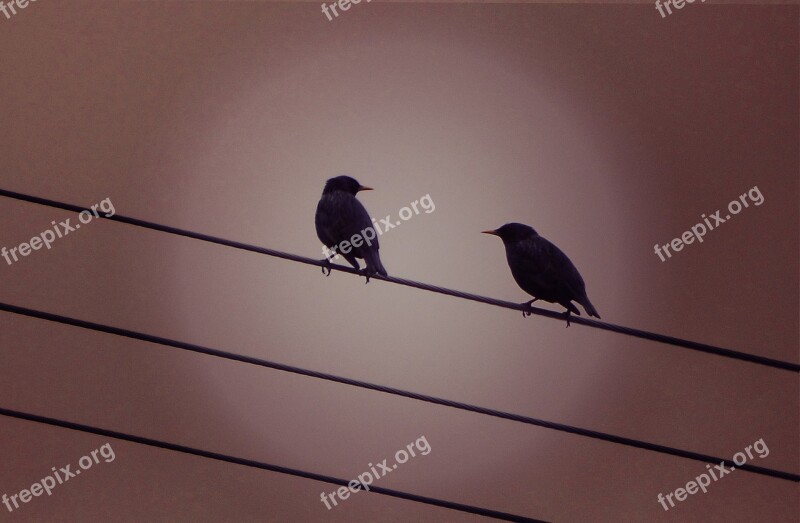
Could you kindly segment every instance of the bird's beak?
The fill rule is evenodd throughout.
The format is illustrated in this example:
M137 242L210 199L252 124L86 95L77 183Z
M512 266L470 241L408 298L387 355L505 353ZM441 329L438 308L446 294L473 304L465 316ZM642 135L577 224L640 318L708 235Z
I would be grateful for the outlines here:
M498 236L500 236L499 235L496 230L491 230L487 231L482 231L482 233L487 234Z
M374 190L373 188L365 186L360 186L358 190L359 192L362 191Z

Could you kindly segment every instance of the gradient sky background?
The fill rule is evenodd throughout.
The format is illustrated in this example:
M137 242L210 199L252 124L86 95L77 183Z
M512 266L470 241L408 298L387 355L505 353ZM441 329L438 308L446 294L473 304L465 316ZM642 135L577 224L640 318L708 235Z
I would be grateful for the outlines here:
M510 276L500 240L479 233L512 220L530 224L569 254L587 282L588 293L604 320L797 363L800 332L798 5L692 5L662 20L651 5L556 5L363 2L329 23L317 3L49 1L36 2L11 20L0 19L2 158L0 187L86 206L110 197L118 213L313 257L321 253L312 218L325 179L345 172L377 190L358 196L374 217L381 218L429 193L437 206L381 236L382 257L389 274L514 301L528 300ZM763 437L771 453L753 464L797 473L800 469L797 374L670 347L515 312L338 273L325 279L316 268L105 221L97 221L11 266L0 261L0 301L169 337L266 359L728 458ZM432 449L379 481L380 486L556 521L797 521L799 491L794 483L738 471L665 513L656 500L706 471L700 463L0 312L0 392L1 406L350 479L424 434ZM361 492L329 512L318 499L331 485L111 440L116 457L10 514L0 505L0 521L478 521L482 518ZM107 442L106 438L0 417L0 493L13 494ZM9 248L29 239L70 213L0 197L0 243ZM652 252L755 185L765 198L664 263Z

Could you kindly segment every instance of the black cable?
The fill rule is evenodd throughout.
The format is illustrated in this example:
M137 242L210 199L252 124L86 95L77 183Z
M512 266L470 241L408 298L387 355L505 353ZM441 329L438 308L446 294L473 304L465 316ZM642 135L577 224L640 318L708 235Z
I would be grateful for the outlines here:
M571 315L570 322L578 324L693 350L795 372L800 372L800 364L788 362L646 331ZM144 228L199 240L224 246L289 260L357 275L364 275L353 268L334 264L326 264L322 259L315 259L186 230L116 214L109 217L99 214L102 218ZM374 274L371 278L428 291L479 302L518 311L523 311L550 318L564 320L564 314L549 310L463 292L396 277ZM0 196L75 212L92 211L83 207L6 190L0 188Z
M518 422L623 445L714 464L724 463L730 467L777 478L800 482L800 475L756 466L748 464L736 465L731 461L707 455L634 439L515 414L487 408L353 379L301 368L166 338L30 309L0 302L0 310L26 316L157 344L268 368L385 393Z
M167 442L66 421L7 409L0 407L0 415L51 425L145 445L245 466L252 467L347 487L350 481L334 477L218 453L203 450ZM489 509L457 503L386 488L370 485L369 491L380 494L445 508L479 515L501 520L518 522L539 523L543 521Z

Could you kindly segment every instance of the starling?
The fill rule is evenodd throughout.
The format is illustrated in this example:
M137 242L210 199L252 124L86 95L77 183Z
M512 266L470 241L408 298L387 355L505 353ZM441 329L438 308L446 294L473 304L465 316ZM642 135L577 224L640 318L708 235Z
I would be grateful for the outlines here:
M372 189L361 184L350 176L338 176L327 180L316 211L315 224L317 235L321 242L335 254L341 254L356 270L361 270L357 259L363 259L366 266L364 270L369 283L369 275L377 273L386 277L387 273L380 260L378 239L370 217L366 209L355 197L358 192ZM329 263L331 255L324 260Z
M601 318L587 296L584 280L568 257L555 245L538 234L532 227L517 223L508 223L495 230L482 232L500 237L504 243L508 263L516 283L535 298L523 304L529 306L538 300L561 304L566 310L567 327L570 313L581 314L572 301L579 302L590 316ZM531 312L523 312L523 316L528 316Z

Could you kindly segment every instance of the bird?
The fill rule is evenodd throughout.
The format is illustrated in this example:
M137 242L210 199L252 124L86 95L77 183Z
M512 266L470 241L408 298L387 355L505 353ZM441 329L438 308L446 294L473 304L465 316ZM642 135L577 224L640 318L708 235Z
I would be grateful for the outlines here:
M587 296L584 280L570 259L555 245L540 235L530 226L518 223L508 223L495 230L482 231L483 233L500 237L504 244L509 267L516 282L523 290L535 298L521 305L530 307L537 299L559 304L566 308L565 314L568 328L571 312L580 315L580 311L572 302L582 305L588 315L600 318L599 314ZM532 313L523 310L523 316L527 317Z
M370 275L377 274L387 277L387 272L379 257L379 243L370 216L364 206L355 198L358 192L373 189L362 185L350 176L342 175L327 179L316 210L315 225L318 239L335 254L340 254L356 269L362 272L357 259L363 259L365 263L364 271L368 284ZM325 265L322 270L324 274L326 266L330 275L330 257L326 254Z

